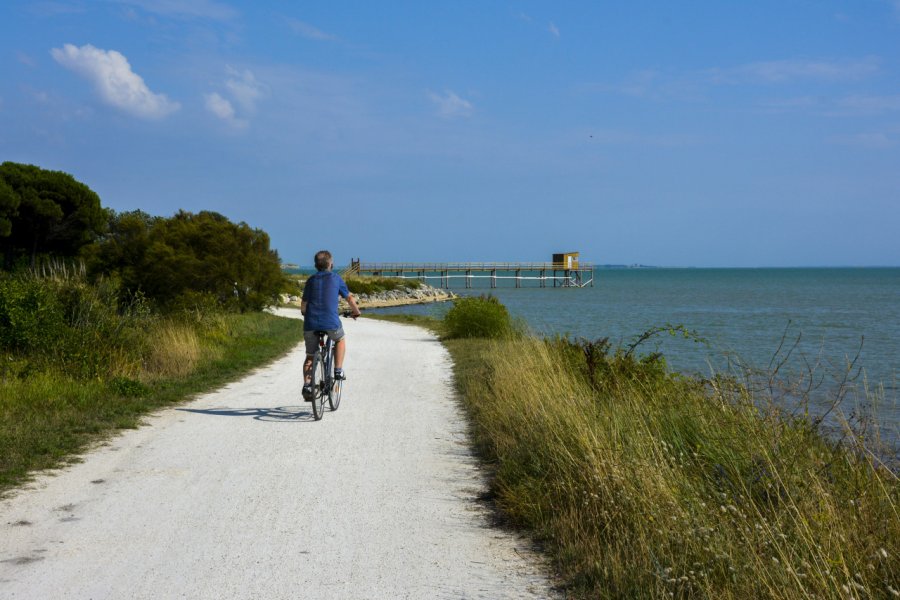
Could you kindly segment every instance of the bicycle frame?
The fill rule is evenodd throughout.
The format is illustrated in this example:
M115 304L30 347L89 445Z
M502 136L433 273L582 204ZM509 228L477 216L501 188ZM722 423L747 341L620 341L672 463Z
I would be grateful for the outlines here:
M334 380L334 368L336 348L335 342L329 337L325 331L315 331L318 343L316 351L312 358L310 382L313 388L312 397L303 396L312 403L313 415L315 420L320 420L324 415L326 397L331 411L337 410L341 400L343 380ZM350 316L350 312L345 312L342 316Z
M341 383L335 381L333 370L335 355L335 344L325 332L316 332L318 339L318 348L313 358L312 371L313 397L311 398L314 420L320 420L324 415L326 397L331 411L337 410L340 401L341 389Z
M318 339L319 343L320 352L323 352L325 364L325 389L330 390L333 384L333 379L334 347L334 342L326 335L320 334Z

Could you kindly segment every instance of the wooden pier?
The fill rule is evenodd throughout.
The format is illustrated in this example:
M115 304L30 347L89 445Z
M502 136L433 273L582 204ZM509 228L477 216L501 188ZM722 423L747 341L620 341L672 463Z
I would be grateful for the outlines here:
M364 262L359 259L353 259L350 266L344 271L343 275L365 275L417 279L424 282L431 280L439 280L439 288L450 288L451 280L463 278L465 288L473 288L473 283L478 280L489 280L490 288L497 288L498 281L513 280L516 288L525 287L525 282L536 282L532 287L575 288L594 287L594 265L589 263L581 263L576 260L562 260L544 263L536 262L489 262L433 263Z

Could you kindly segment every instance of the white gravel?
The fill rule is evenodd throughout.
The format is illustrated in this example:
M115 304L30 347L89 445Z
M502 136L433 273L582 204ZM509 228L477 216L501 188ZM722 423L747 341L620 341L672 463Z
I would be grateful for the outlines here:
M545 598L555 596L539 560L522 540L489 525L489 516L477 500L485 485L468 447L464 421L453 395L449 358L443 347L423 329L362 319L344 322L348 334L347 381L340 409L316 423L299 395L303 347L243 380L177 408L164 410L148 418L146 426L121 434L86 455L81 463L44 475L0 502L0 598L212 598L338 598L342 599L409 598Z

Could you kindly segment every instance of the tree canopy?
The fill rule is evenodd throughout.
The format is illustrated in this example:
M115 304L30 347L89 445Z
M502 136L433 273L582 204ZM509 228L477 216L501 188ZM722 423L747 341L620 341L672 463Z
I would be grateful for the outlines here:
M101 205L98 195L87 186L65 172L46 170L33 165L5 162L0 167L0 248L7 268L22 257L28 257L33 266L38 255L47 254L73 257L85 246L94 241L105 228L108 215Z
M283 277L277 252L271 249L269 237L264 231L252 228L245 223L235 224L219 213L206 211L195 214L182 210L170 218L152 217L140 211L112 215L108 232L98 244L92 270L118 275L127 289L140 292L164 305L175 303L200 295L213 300L220 305L245 310L258 310L271 302L281 289Z
M271 249L269 235L244 223L234 223L219 213L208 211L193 213L181 211L169 218L152 216L140 210L120 213L102 207L98 195L67 173L6 161L0 167L0 253L3 267L8 270L27 261L34 267L38 257L77 258L86 261L93 276L114 278L126 294L142 294L164 307L193 302L212 303L229 309L258 310L270 303L280 291L284 280L277 252Z

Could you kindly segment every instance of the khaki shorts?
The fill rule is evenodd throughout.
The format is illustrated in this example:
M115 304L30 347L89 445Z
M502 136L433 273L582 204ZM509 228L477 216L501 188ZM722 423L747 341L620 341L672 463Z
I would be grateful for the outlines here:
M315 331L305 331L304 336L307 355L311 356L315 353L318 347L318 337ZM336 343L343 339L345 337L345 333L342 327L332 330L325 330L326 333L331 340Z

